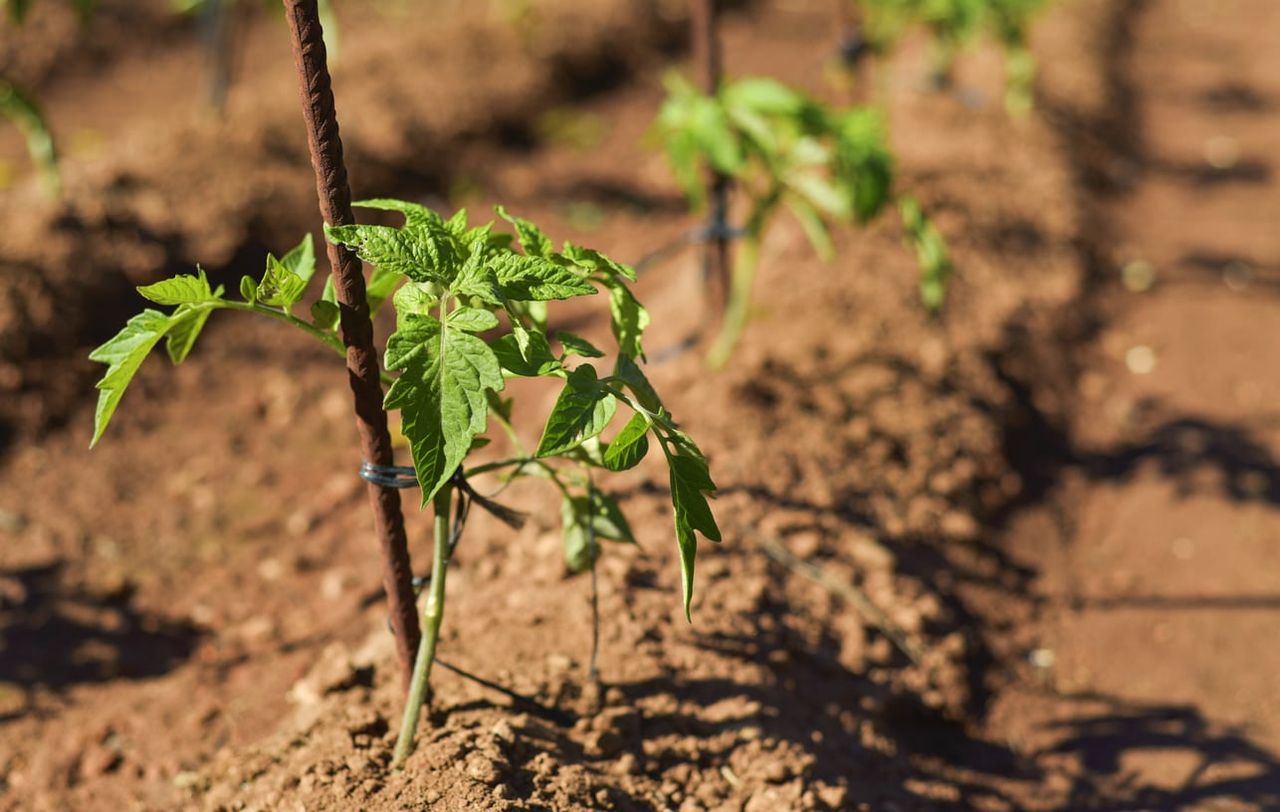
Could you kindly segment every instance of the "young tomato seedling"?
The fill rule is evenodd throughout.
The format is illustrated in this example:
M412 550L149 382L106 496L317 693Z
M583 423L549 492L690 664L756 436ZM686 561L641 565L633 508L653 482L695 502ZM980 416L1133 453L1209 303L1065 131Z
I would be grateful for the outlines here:
M469 479L488 473L505 481L530 476L548 480L559 494L567 566L576 572L592 565L598 553L596 538L635 543L632 531L614 496L595 487L593 472L619 472L636 466L656 443L668 466L686 616L692 599L697 534L718 542L721 536L707 500L715 489L704 454L675 421L640 368L648 313L628 289L635 272L596 251L566 242L558 252L537 225L497 210L514 228L515 236L488 223L471 227L463 210L446 220L424 206L393 200L369 200L356 206L402 213L404 226L352 225L325 228L329 240L350 247L375 268L367 289L372 312L390 300L397 320L385 350L386 409L399 410L423 504L434 505L435 546L421 641L395 757L398 764L409 754L428 685L443 616L447 568L470 502L512 524L517 514L476 493ZM173 362L184 361L211 313L226 309L258 313L291 324L342 353L331 286L312 306L309 320L293 315L316 266L310 237L282 258L269 257L261 279L243 278L238 301L211 287L204 273L178 276L138 289L144 297L173 311L145 310L89 357L109 366L101 382L93 441L100 439L136 369L162 339ZM548 329L547 302L605 293L618 353L610 370L596 367L606 354L581 336ZM534 451L526 452L511 426L512 400L500 397L508 377L556 379L562 388ZM491 416L509 436L516 455L467 467L468 454L485 444ZM392 479L399 473L365 465L364 475ZM631 416L614 420L621 405Z
M905 36L915 29L923 28L929 37L932 81L939 87L949 86L958 53L972 45L984 33L990 35L1002 48L1005 60L1005 106L1011 114L1024 114L1032 108L1035 64L1028 47L1028 34L1033 17L1043 6L1046 0L848 0L856 9L862 26L856 49L845 43L846 52L882 56L892 51Z
M747 197L749 208L734 261L732 286L721 332L708 352L708 362L714 369L726 363L745 324L761 243L775 212L784 207L795 216L819 256L828 261L835 253L828 222L870 222L893 198L893 157L887 145L881 114L870 108L829 108L772 79L746 78L724 84L716 95L704 95L677 74L667 77L668 95L656 121L656 131L663 143L670 165L694 209L703 207L702 172L707 166L734 179L735 189ZM908 228L908 237L918 244L919 235L930 234L934 261L921 269L932 293L923 300L932 311L940 307L949 268L943 242L914 201L903 199L902 211L919 219L918 229ZM712 223L713 230L725 230L725 223Z

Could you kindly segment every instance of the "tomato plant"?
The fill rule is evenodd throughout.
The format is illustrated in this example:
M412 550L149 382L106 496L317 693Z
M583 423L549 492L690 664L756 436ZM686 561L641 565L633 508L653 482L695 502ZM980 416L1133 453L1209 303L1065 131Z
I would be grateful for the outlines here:
M1032 107L1035 64L1028 47L1028 32L1034 16L1044 5L1045 0L851 0L861 18L861 36L856 42L868 46L855 52L886 55L911 31L922 27L929 36L934 81L941 86L949 85L957 55L984 34L992 37L1004 51L1006 79L1005 105L1014 114L1026 113Z
M635 543L632 531L615 497L594 485L594 474L634 468L656 445L667 462L686 616L692 599L697 534L718 542L720 533L707 500L715 489L704 454L673 418L641 369L643 335L650 317L628 288L635 272L594 250L566 242L558 252L537 225L497 209L515 233L496 228L494 222L471 226L463 210L446 219L426 207L397 200L369 200L356 206L402 213L403 226L353 225L326 227L329 240L349 247L375 268L366 291L371 311L391 303L397 324L385 347L386 409L399 411L423 505L434 507L435 545L423 635L397 752L398 761L408 754L427 686L443 614L446 570L460 528L451 517L452 499L470 500L509 522L513 512L477 495L468 480L481 475L543 478L553 486L560 502L566 563L572 571L590 567L599 551L595 539ZM138 288L144 298L173 310L145 309L89 357L109 367L100 382L93 442L100 440L137 369L161 340L174 364L185 360L211 314L222 309L257 313L290 324L342 353L332 289L329 285L305 318L294 313L316 268L310 237L282 257L268 256L263 276L243 278L237 300L197 271ZM617 348L611 370L597 367L606 353L578 335L549 329L548 302L604 293ZM507 379L515 376L559 381L562 389L535 448L526 453L511 426L512 400L501 396ZM507 432L517 454L467 467L468 455L488 442L490 417ZM631 414L625 421L614 420L621 405ZM394 477L396 472L372 470L373 476Z
M722 84L717 94L703 94L681 77L672 73L666 80L668 94L655 124L674 174L694 209L703 207L705 195L701 175L707 167L732 179L736 190L748 200L748 212L741 231L742 243L735 255L730 296L721 330L707 356L713 368L724 365L746 323L761 242L777 210L786 209L795 217L818 255L827 260L835 255L829 224L871 222L894 198L894 160L887 143L883 121L879 111L864 107L846 108L828 107L770 78L745 78ZM930 280L924 302L932 311L941 306L950 265L942 239L914 201L905 200L901 208L910 238L918 247L927 234L930 261L921 265L923 275ZM726 223L712 223L712 230L726 230Z

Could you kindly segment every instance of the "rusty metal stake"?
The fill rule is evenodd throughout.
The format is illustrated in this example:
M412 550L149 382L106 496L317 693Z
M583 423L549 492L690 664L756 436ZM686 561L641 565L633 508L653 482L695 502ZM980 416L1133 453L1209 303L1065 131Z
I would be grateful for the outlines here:
M717 318L722 317L729 298L730 284L730 250L728 230L728 198L730 178L712 169L707 174L707 198L709 202L711 232L704 248L704 271L709 300L714 307ZM716 0L692 0L691 14L693 59L701 87L706 94L714 95L718 92L722 78L722 56L718 33Z
M299 79L311 161L315 172L320 210L325 222L334 226L354 223L350 194L316 0L283 0ZM364 459L378 466L395 464L383 401L378 356L375 350L364 276L359 259L346 247L330 243L327 248L338 303L349 378ZM383 560L383 581L404 682L408 686L420 634L408 549L399 491L370 483L366 485L374 513L375 525Z

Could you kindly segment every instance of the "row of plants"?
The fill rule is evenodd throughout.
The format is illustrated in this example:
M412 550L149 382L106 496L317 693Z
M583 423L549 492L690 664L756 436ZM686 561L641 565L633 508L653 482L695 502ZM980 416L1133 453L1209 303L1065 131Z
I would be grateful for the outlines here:
M930 57L930 81L937 88L951 87L958 55L986 39L995 42L1003 51L1005 67L1005 107L1012 115L1024 114L1032 108L1034 96L1035 63L1028 46L1029 33L1035 17L1044 7L1046 0L842 0L843 38L840 57L850 66L868 57L883 62L911 35L921 32L927 39Z
M535 224L497 207L496 218L473 223L465 210L446 215L412 202L376 198L355 206L398 214L403 222L397 227L356 223L350 207L317 0L283 0L297 62L313 164L316 169L331 275L309 308L302 308L316 271L316 248L309 237L282 257L268 256L262 276L243 278L234 297L199 270L139 288L142 297L165 309L145 308L89 357L108 368L99 383L93 442L99 442L141 364L162 342L172 363L184 362L214 311L236 311L269 317L300 330L347 359L371 499L382 542L390 605L407 683L407 699L395 757L400 764L410 751L425 700L443 616L448 568L472 506L517 527L522 515L478 492L472 481L486 476L500 487L521 477L544 479L561 510L565 562L572 572L593 568L604 542L636 542L617 496L601 485L611 474L634 468L656 449L666 464L686 617L691 613L698 537L721 540L709 499L716 491L706 457L676 420L643 371L649 313L631 292L636 270L594 249L564 241L559 247ZM715 239L740 238L720 332L709 344L708 360L714 367L726 363L747 319L761 244L779 211L795 217L820 257L836 253L831 228L839 223L864 223L895 209L919 258L921 299L931 311L941 307L951 266L944 242L913 197L897 190L882 114L869 107L831 107L769 78L741 78L701 90L673 74L656 126L678 181L695 207L735 191L747 213L741 227L731 230L722 204ZM419 632L398 490L415 486L433 513L435 545ZM507 380L535 378L560 387L536 444L528 447L513 427L514 398L505 395ZM593 296L610 321L614 345L608 352L580 336L554 327L552 303ZM395 466L387 440L387 411L397 412L413 465ZM370 318L385 306L394 309L395 330L375 354ZM500 437L510 451L503 457L484 450ZM373 268L366 280L360 261Z

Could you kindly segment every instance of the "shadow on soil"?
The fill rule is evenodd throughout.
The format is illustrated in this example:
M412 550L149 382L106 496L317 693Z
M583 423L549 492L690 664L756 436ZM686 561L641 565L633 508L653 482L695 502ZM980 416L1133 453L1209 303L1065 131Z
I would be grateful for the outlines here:
M1102 700L1109 707L1103 712L1082 714L1052 727L1064 736L1045 753L1077 756L1086 773L1073 779L1067 807L1117 812L1135 809L1168 810L1197 809L1235 802L1257 809L1280 809L1280 764L1273 754L1251 742L1241 731L1215 728L1195 707L1131 703L1106 697L1072 697L1092 701ZM1191 766L1179 780L1163 782L1161 787L1140 780L1138 773L1144 754L1187 753Z
M133 590L127 585L106 592L68 585L61 562L52 564L0 572L0 682L20 686L30 701L32 689L41 688L58 692L77 684L122 679L139 679L165 673L190 657L202 633L194 625L143 612L132 606ZM0 716L0 722L20 715L21 711Z

